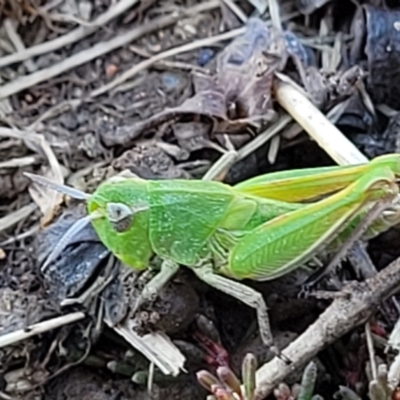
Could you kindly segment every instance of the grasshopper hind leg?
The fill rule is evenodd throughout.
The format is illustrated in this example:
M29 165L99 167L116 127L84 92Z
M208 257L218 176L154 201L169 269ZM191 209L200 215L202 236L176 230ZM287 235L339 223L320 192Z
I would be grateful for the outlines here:
M274 345L273 338L270 326L269 318L266 304L261 293L243 284L221 276L214 273L211 264L207 264L192 269L195 273L202 281L215 288L241 301L250 307L256 310L260 334L263 343L277 356L283 361L288 364L292 362L287 357L282 354L278 348Z

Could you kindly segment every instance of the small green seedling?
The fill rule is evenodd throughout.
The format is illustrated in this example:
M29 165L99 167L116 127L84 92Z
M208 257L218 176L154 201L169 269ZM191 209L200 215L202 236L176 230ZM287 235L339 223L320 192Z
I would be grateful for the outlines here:
M400 155L391 154L376 158L368 163L354 166L314 168L279 172L259 176L232 186L220 182L199 180L146 180L136 177L115 177L105 181L90 195L52 182L36 175L26 174L33 181L87 202L88 215L70 229L48 258L45 267L57 257L71 237L85 224L91 222L101 241L122 262L138 270L147 269L151 258L156 255L164 260L160 270L144 289L137 307L144 301L154 298L163 286L177 271L180 265L191 268L203 281L256 309L262 341L269 347L273 344L266 304L261 294L238 281L245 279L265 281L280 277L300 267L324 250L334 250L349 238L371 208L381 201L390 201L390 207L373 221L362 236L367 239L381 233L399 222L400 213L396 205L399 192L396 180L400 173Z
M199 371L196 375L198 382L207 390L213 394L208 396L207 395L207 400L254 400L255 398L257 361L254 355L249 352L244 358L242 364L242 383L231 369L230 367L224 366L219 367L216 372L216 376L205 370Z

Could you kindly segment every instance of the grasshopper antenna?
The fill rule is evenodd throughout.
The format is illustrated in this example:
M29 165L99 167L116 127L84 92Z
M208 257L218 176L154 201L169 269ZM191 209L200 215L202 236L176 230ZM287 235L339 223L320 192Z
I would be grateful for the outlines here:
M78 189L73 188L65 185L58 184L42 176L33 174L24 171L24 175L28 177L33 182L48 188L69 196L75 199L82 200L88 200L90 197L90 195Z
M58 242L50 254L41 268L41 272L44 273L50 264L58 257L68 244L75 235L76 235L83 229L92 221L103 216L98 212L94 212L87 216L81 218L74 223L64 234Z
M95 212L76 221L65 233L54 248L41 268L42 273L44 273L50 264L58 257L74 236L78 234L88 224L93 220L101 217L101 213ZM33 182L71 197L78 200L89 200L91 196L83 191L64 185L58 184L42 176L24 172L24 175L28 177Z

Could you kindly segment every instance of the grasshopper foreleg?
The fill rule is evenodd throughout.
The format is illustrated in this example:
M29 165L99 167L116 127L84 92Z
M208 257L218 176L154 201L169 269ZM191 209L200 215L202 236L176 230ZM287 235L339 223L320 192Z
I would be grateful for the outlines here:
M205 264L199 267L193 268L193 270L200 279L209 285L241 301L250 307L254 308L257 313L257 317L261 339L265 345L269 347L274 353L284 361L290 363L290 360L283 356L278 349L274 346L267 308L266 304L261 293L241 283L229 279L216 274L213 271L212 265L208 264Z
M153 301L163 288L177 272L179 268L179 264L167 260L163 260L160 271L146 284L142 291L140 296L136 301L133 311L135 313L141 305L147 301Z

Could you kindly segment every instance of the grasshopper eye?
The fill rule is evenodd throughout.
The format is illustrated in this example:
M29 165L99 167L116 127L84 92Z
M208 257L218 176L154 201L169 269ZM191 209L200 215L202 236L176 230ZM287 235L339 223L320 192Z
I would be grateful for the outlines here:
M122 203L107 203L107 213L108 219L112 226L115 231L120 233L125 232L130 228L133 222L134 215L133 210L126 205Z

